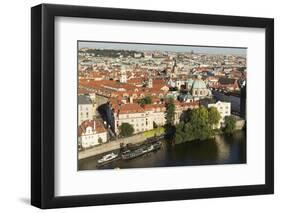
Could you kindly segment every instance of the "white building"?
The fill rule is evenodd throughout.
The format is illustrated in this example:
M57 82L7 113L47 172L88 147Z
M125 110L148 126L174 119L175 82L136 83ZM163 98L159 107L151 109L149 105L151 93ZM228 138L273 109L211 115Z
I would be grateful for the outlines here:
M107 142L107 132L102 123L98 121L92 120L87 120L83 122L82 122L78 130L78 142L83 148L87 148L98 145L101 143L103 143Z
M218 101L218 102L210 104L208 104L208 108L213 107L215 107L218 111L220 113L221 117L220 121L217 127L217 128L221 128L224 124L226 115L227 116L230 116L231 114L231 103L229 102L224 102Z
M128 103L130 104L123 104L114 109L114 128L116 133L119 134L118 128L123 124L121 123L128 123L132 125L134 129L134 134L148 130L147 128L146 117L144 109L138 104L132 103Z
M109 124L113 127L117 135L119 134L118 128L124 123L128 123L133 126L134 130L134 134L150 130L154 128L154 122L158 126L164 126L166 122L166 118L165 111L166 113L166 108L165 104L148 104L143 107L136 103L119 104L113 103L108 107L107 114ZM175 123L179 123L180 118L183 112L189 109L199 108L199 102L185 103L175 103L176 108L175 113Z
M83 121L88 120L94 119L93 118L95 109L94 109L92 101L90 97L86 95L79 95L78 98L78 125L80 125Z
M154 128L153 123L154 123L158 126L164 126L166 122L165 113L166 109L165 104L147 104L149 105L145 105L144 107L146 119L146 130L149 130Z

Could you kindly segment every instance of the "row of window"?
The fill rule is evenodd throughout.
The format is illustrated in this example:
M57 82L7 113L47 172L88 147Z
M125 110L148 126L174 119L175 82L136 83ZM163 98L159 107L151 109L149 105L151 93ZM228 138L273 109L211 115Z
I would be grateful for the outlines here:
M81 118L83 116L83 112L81 112L80 114ZM89 115L89 113L87 111L86 114L87 118Z

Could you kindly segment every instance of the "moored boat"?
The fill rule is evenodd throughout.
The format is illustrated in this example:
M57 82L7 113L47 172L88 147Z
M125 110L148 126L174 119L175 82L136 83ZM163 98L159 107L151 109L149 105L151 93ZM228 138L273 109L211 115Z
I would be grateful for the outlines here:
M116 154L112 152L113 153L108 154L104 156L100 159L99 158L98 163L104 163L112 160L118 157L118 154Z
M135 150L128 150L122 153L121 156L123 160L125 160L132 159L147 153L151 152L160 148L161 146L161 142L158 142L153 144L147 145L145 145Z

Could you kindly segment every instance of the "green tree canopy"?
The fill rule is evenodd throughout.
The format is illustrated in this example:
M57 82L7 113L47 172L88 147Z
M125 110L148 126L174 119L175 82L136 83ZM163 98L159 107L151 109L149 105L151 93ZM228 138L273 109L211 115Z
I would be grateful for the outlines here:
M149 104L153 103L152 102L152 100L150 96L145 96L145 97L139 100L138 103L142 106Z
M221 118L221 116L216 107L212 107L208 108L208 117L209 123L212 127L216 127L218 125Z
M194 109L189 111L187 121L179 123L176 127L175 135L174 136L174 140L176 144L188 141L197 140L205 140L211 138L214 134L214 132L212 124L217 123L220 118L220 114L218 117L217 114L217 110L210 110L204 107L199 107L201 108ZM210 114L211 112L211 116L210 118Z
M223 129L225 133L230 134L232 134L235 130L236 122L236 118L233 116L226 116L225 119L225 125L224 129Z
M120 134L121 136L126 137L130 136L134 133L134 129L132 125L128 123L122 123L119 128Z
M169 99L166 104L166 116L165 114L166 120L166 124L169 125L174 125L175 117L175 106L173 102L173 99Z

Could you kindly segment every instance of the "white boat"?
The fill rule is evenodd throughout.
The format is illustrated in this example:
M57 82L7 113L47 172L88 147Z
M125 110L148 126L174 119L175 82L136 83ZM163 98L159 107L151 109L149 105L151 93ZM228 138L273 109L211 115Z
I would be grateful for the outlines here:
M112 152L113 153L108 154L104 156L100 159L99 158L98 163L103 163L114 159L118 157L118 154L116 154Z

